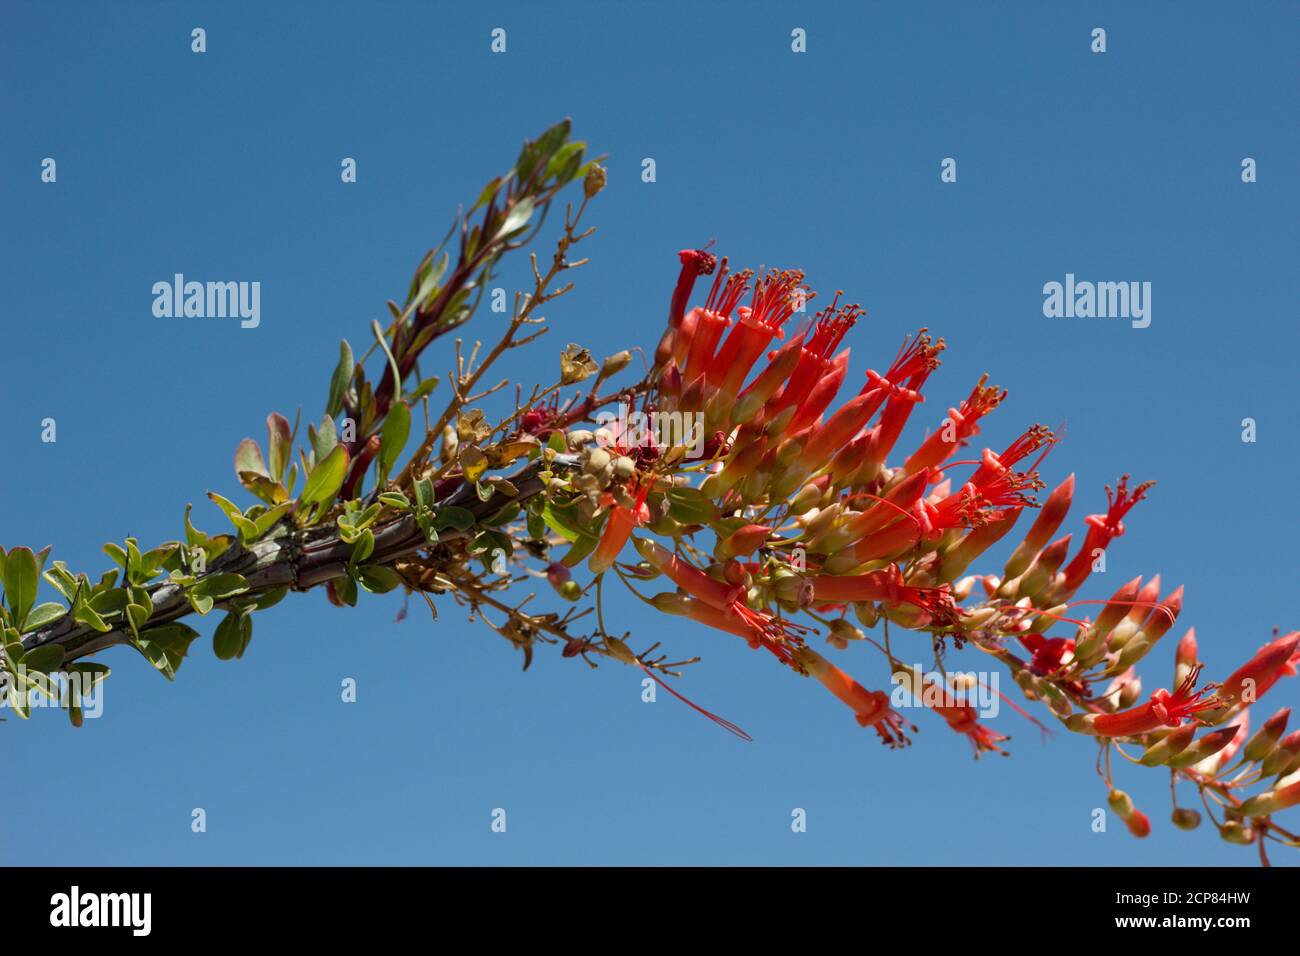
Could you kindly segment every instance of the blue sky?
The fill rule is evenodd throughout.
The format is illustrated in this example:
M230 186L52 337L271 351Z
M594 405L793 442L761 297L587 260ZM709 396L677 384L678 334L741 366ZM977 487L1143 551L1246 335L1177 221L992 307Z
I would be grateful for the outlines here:
M925 324L950 346L903 444L923 436L986 370L1011 393L983 433L998 448L1033 421L1069 425L1045 477L1079 476L1075 521L1104 506L1103 485L1125 471L1160 482L1083 596L1102 597L1139 572L1188 587L1177 635L1194 623L1210 670L1223 677L1278 627L1295 628L1294 511L1281 509L1300 460L1294 399L1297 199L1293 4L1106 4L687 4L34 4L9 1L0 15L5 376L0 381L0 544L52 545L73 568L102 569L101 543L133 534L148 543L177 537L186 502L209 532L224 521L203 492L238 493L230 456L273 410L319 417L340 336L360 343L456 210L513 160L521 139L568 115L580 137L611 156L576 292L549 310L554 332L502 368L530 382L570 339L601 355L658 341L680 248L712 240L738 264L802 267L824 295L840 288L869 311L852 335L852 375L887 364L904 333ZM1045 744L1028 722L1004 713L1014 755L972 761L965 741L925 713L913 748L887 753L826 693L728 639L615 598L609 609L633 634L706 659L678 686L754 735L745 745L668 698L644 705L637 672L540 654L527 674L510 647L446 602L436 625L417 603L399 625L395 595L338 611L313 592L259 615L250 652L237 664L216 661L205 635L171 687L131 651L112 651L104 717L75 733L58 714L3 725L10 779L0 793L0 835L0 861L54 864L421 863L1251 864L1253 852L1171 828L1164 775L1122 767L1119 780L1156 824L1149 840L1090 832L1090 810L1105 801L1089 742L1062 734ZM262 282L261 327L154 318L150 287L174 274ZM1081 279L1152 282L1152 324L1043 317L1042 286L1071 272ZM1173 638L1144 667L1148 690L1169 683ZM885 681L877 660L854 648L845 666ZM342 157L358 159L358 183L339 182ZM507 29L507 54L489 53L492 28ZM58 183L38 181L43 157L57 159ZM339 682L357 679L358 703L340 703ZM58 443L40 442L41 419L57 419ZM208 53L189 52L194 26L206 28ZM1092 28L1107 29L1107 53L1089 52ZM507 809L508 833L489 832L494 807ZM1241 183L1242 158L1258 161L1258 183ZM944 157L958 160L957 183L939 181ZM793 807L808 811L808 832L790 832ZM807 29L807 54L790 52L793 28ZM193 807L206 809L208 832L190 832ZM657 182L640 181L642 158L656 159ZM1241 442L1244 417L1257 420L1258 442ZM525 281L518 262L501 276L511 290ZM1297 703L1293 686L1267 703Z

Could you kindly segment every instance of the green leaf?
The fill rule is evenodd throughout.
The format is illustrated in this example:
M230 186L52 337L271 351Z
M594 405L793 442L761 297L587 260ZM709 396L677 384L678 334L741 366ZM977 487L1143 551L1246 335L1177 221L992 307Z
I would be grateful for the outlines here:
M323 460L312 469L305 482L299 501L303 505L322 504L336 495L342 485L348 468L349 458L345 447L337 444Z
M712 500L700 490L689 487L678 487L666 492L669 503L669 516L686 525L709 523L717 518L717 509Z
M49 673L56 672L61 665L66 654L65 648L58 644L44 644L25 653L21 659L21 666L27 670L43 673Z
M416 505L418 510L426 510L431 509L434 503L434 491L432 483L428 478L420 478L415 481L414 488L416 499Z
M254 606L255 609L262 610L272 607L279 603L287 594L289 590L287 586L283 586L266 592L259 596Z
M110 615L122 613L129 602L129 594L125 588L110 588L93 594L89 601L90 605L97 614L104 615Z
M35 631L64 616L67 612L67 608L57 602L47 602L36 606L29 614L21 629L23 633Z
M246 540L254 540L263 536L288 512L293 503L286 501L266 511L253 520L254 528L253 537Z
M425 305L427 300L432 294L448 268L449 262L449 255L445 252L436 265L430 260L427 269L412 300L417 309Z
M390 507L404 511L409 511L411 506L409 499L403 494L399 492L388 492L378 495L378 501Z
M469 210L469 214L471 214L484 206L494 198L504 181L504 177L498 176L486 184L474 206Z
M227 499L214 492L208 492L207 496L223 511L235 527L241 538L246 541L256 537L256 526L252 521L245 517L240 509ZM213 557L209 554L209 560Z
M169 653L182 657L186 654L190 644L199 636L199 632L180 622L169 622L141 632L141 639L155 644Z
M337 580L335 589L338 597L343 603L349 606L355 607L357 600L357 584L355 579L350 576L346 576Z
M436 388L440 382L440 377L434 376L420 382L414 390L406 397L413 403L431 394Z
M351 380L355 364L352 351L348 342L345 338L340 345L340 358L332 377L329 392L325 414L330 418L337 416L344 406L344 397Z
M429 512L418 512L416 518L417 524L421 530L427 543L431 545L438 543L439 537Z
M584 536L575 540L560 562L567 567L575 567L593 552L598 543L599 539L593 536Z
M242 656L251 639L252 621L248 614L231 611L219 624L213 636L213 647L215 655L221 660L231 660Z
M384 423L381 434L380 466L381 474L385 480L405 447L410 431L411 417L410 408L403 402L399 401L390 408Z
M100 549L123 570L127 570L128 566L128 556L126 551L120 546L113 542L108 542Z
M75 595L72 610L74 620L87 625L100 632L109 632L111 628L88 603L84 580Z
M37 596L40 570L35 555L28 547L17 547L8 553L4 563L3 580L5 596L15 624L21 628Z
M106 665L91 661L82 661L69 664L66 669L71 672L75 672L89 676L91 687L105 680L111 672L110 668Z
M322 420L319 428L313 430L309 425L309 436L316 461L323 460L338 443L336 424L332 418L327 417Z
M541 539L545 538L546 526L540 511L530 509L527 516L527 530L530 537L536 539Z
M559 184L564 184L572 180L581 166L583 153L587 144L583 141L573 141L566 144L556 151L548 163L544 180L550 180L555 179Z
M169 680L174 680L176 667L173 661L162 647L150 640L136 639L132 645L158 670Z
M278 482L266 477L250 471L242 471L237 474L243 487L268 505L276 505L286 501L289 497L288 490Z
M467 530L475 525L475 515L467 509L456 506L445 506L438 509L433 519L434 527L441 530L447 527L453 527L459 530Z
M282 414L272 412L267 418L269 468L271 477L277 482L281 482L292 456L292 432L288 421Z
M244 438L237 447L234 463L236 473L251 472L262 477L270 478L270 473L267 469L259 446L252 438Z
M400 576L390 567L379 565L367 565L357 568L356 572L357 578L362 587L372 593L386 593L393 590L402 583Z
M67 601L71 602L76 593L77 585L76 579L66 570L66 564L62 561L55 561L51 569L42 575Z
M248 590L247 580L241 575L234 573L222 573L205 577L189 589L190 594L208 597L214 600L222 600Z
M575 509L571 506L564 506L551 502L547 502L542 511L542 516L547 526L567 540L573 542L585 537L593 538L597 537L578 524Z
M498 233L498 238L507 238L525 227L533 214L535 206L533 198L529 196L524 196L515 202L500 229Z
M549 128L534 142L525 144L516 163L515 171L518 181L522 184L527 183L536 169L549 161L553 154L567 141L571 128L571 121L566 118Z
M480 522L487 527L502 527L508 524L517 518L522 509L521 505L516 501L512 501L491 516Z
M349 566L355 566L366 560L374 552L374 534L367 528L358 536L349 561Z

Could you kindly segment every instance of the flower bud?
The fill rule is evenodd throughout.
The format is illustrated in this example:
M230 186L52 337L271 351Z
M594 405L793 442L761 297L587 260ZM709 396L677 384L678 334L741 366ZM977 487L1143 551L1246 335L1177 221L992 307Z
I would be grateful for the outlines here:
M1171 819L1175 826L1181 829L1189 831L1195 829L1200 825L1201 819L1201 814L1193 808L1175 808L1171 815Z
M1148 766L1156 766L1166 763L1173 757L1183 752L1191 743L1197 730L1197 725L1192 721L1171 731L1156 743L1149 747L1139 759L1139 763Z
M1292 767L1300 760L1300 730L1296 730L1282 738L1277 747L1264 759L1261 769L1263 776L1272 776L1290 772Z
M776 600L786 607L801 609L811 606L815 598L815 589L813 583L801 575L790 573L778 577L775 582L773 590Z
M1125 822L1131 834L1138 838L1145 838L1150 834L1151 826L1149 819L1143 812L1135 809Z
M552 587L558 591L561 586L571 578L571 573L569 568L560 562L553 562L547 566L546 574L547 578Z
M791 498L788 508L790 514L797 516L803 515L817 505L825 491L824 483L815 481L805 485Z
M1246 745L1243 751L1243 756L1247 761L1256 762L1261 761L1273 752L1284 733L1289 719L1290 707L1280 710L1267 720Z
M1044 504L1025 539L1008 560L1004 574L1004 578L1014 578L1023 574L1035 555L1059 528L1071 504L1074 490L1074 475L1072 474L1052 492Z
M1108 798L1108 803L1113 811L1122 819L1127 820L1135 811L1135 807L1131 799L1127 793L1123 791L1115 789L1110 791Z
M1239 724L1208 733L1185 750L1168 761L1167 765L1173 768L1181 768L1190 766L1217 754L1231 743L1241 730Z
M1300 782L1296 782L1283 788L1259 794L1249 799L1242 804L1238 811L1244 816L1252 817L1269 815L1300 803Z
M1198 664L1198 653L1197 642L1194 628L1190 628L1177 645L1175 657L1175 664L1174 687L1181 686Z
M440 453L440 459L444 464L452 461L455 459L459 446L459 438L454 427L450 424L443 428L442 437L442 443Z
M867 628L874 628L879 621L880 613L878 608L873 602L856 602L853 604L855 615L859 621Z
M1018 590L1019 595L1034 597L1040 594L1051 580L1067 556L1072 536L1068 534L1050 545L1039 554L1021 580Z
M631 362L631 351L624 350L607 357L603 362L600 375L602 379L610 377L623 370Z
M675 592L662 592L651 597L650 602L655 608L665 613L681 616L687 615L691 599L685 595Z
M765 543L772 529L767 525L749 524L738 529L720 541L715 553L718 558L725 558L751 554Z
M588 170L584 178L584 196L588 199L592 199L604 189L607 181L607 174L605 168L594 162L589 165Z
M1248 845L1254 841L1254 831L1236 820L1231 820L1224 823L1219 829L1221 838L1227 842L1239 845Z
M1135 704L1141 692L1141 681L1137 677L1125 683L1122 687L1117 698L1117 704L1120 709L1127 709Z
M838 618L832 621L830 628L830 634L836 646L846 647L848 642L865 640L866 636L861 630L842 618Z

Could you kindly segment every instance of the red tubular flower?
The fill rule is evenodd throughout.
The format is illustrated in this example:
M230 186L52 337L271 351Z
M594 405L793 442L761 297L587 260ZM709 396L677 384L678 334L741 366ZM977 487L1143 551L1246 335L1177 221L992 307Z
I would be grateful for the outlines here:
M828 462L834 452L851 441L875 411L880 403L874 392L856 396L837 410L823 425L814 427L812 434L804 449L800 461L809 472L817 471Z
M1248 661L1230 675L1217 692L1221 704L1227 707L1242 701L1253 704L1282 677L1294 675L1300 660L1300 630L1279 638L1265 645Z
M984 375L958 410L949 408L949 415L939 430L929 436L917 451L904 462L904 470L910 473L925 467L937 466L949 457L971 437L979 432L978 421L998 406L1008 393L1004 390L986 386L988 376Z
M801 356L804 340L803 335L799 335L770 354L768 364L749 386L744 389L731 412L730 421L736 424L742 424L751 420L765 408L766 404L781 388L796 368Z
M883 530L869 535L856 542L852 549L854 563L859 565L870 561L894 559L920 545L935 529L928 519L925 502L918 501L913 513L887 527Z
M1111 737L1124 737L1146 733L1164 726L1179 727L1183 719L1218 706L1220 702L1217 698L1201 699L1207 689L1193 690L1200 669L1194 669L1173 694L1162 688L1156 691L1146 704L1113 714L1087 715L1076 729L1098 736Z
M703 307L691 310L695 317L695 329L687 355L684 371L684 380L689 383L708 372L714 357L714 351L724 332L731 324L732 313L747 290L752 273L748 270L728 275L727 261L724 257Z
M1104 550L1115 537L1123 536L1125 529L1122 519L1146 494L1155 482L1149 481L1138 485L1130 495L1127 484L1129 476L1123 474L1114 490L1107 486L1106 491L1109 505L1107 513L1090 515L1086 519L1088 529L1082 549L1063 571L1058 597L1067 597L1075 592L1091 572L1098 550Z
M780 272L773 270L755 283L750 307L738 311L739 319L708 367L708 377L722 393L735 398L750 371L774 338L783 338L782 326L792 316L797 304L797 297L804 277L802 272L795 270ZM805 294L804 302L811 298L811 294Z
M1043 425L1035 424L1019 437L1000 455L985 448L979 468L970 478L970 482L978 486L985 484L1004 473L1039 449L1054 443L1057 439L1050 430ZM1072 494L1073 480L1073 476L1067 480L1069 488L1066 494L1066 508ZM1045 456L1041 456L1029 470L1035 470ZM1048 540L1056 529L1052 528L1044 537L1044 541ZM1051 497L1044 508L1053 503Z
M1036 502L1026 493L1042 487L1042 483L1034 472L1023 473L1007 471L981 487L968 482L960 489L932 506L932 520L936 528L967 527L978 527L993 516L999 510L1007 510L1031 506Z
M671 299L668 320L669 328L676 329L681 324L693 287L698 276L713 274L717 261L715 257L704 249L687 249L679 252L681 270Z
M842 525L815 542L817 549L825 551L835 551L854 543L900 520L905 521L910 527L915 527L915 519L911 513L923 496L928 480L926 472L908 477L894 486L870 506L846 519Z
M958 542L943 553L938 571L939 580L950 581L964 573L972 562L1012 530L1022 512L1023 508L1013 508L990 516L987 522L973 529Z
M939 364L937 356L946 347L942 339L932 343L923 329L911 343L906 342L889 373L885 377L868 370L868 383L863 388L863 393L874 390L887 399L877 430L859 471L848 480L853 484L865 483L874 480L897 441L914 407L924 400L920 392L929 376Z
M769 526L757 524L749 524L740 528L721 541L719 547L719 557L731 557L750 554L765 543L772 530Z
M608 516L600 539L588 563L589 570L594 574L601 574L614 564L619 554L635 528L650 518L645 503L649 485L644 483L637 491L634 507L628 508L617 504L613 505Z
M937 623L951 623L956 621L958 613L947 585L939 587L918 587L905 585L899 568L892 564L888 569L856 575L820 575L810 578L814 588L814 600L820 604L865 601L878 601L893 608L905 603L926 612Z
M930 708L943 717L951 729L968 737L977 757L982 753L988 751L996 752L1006 756L1007 752L997 745L1010 738L979 722L977 711L971 705L951 706L938 705Z
M835 355L831 361L826 374L816 383L806 399L798 408L794 417L789 424L789 431L794 432L814 424L835 398L847 374L847 368L851 349L845 348Z
M1035 674L1048 675L1061 668L1064 656L1074 650L1075 641L1065 638L1048 638L1038 633L1031 633L1020 636L1019 640L1031 653L1030 668Z
M1025 571L1038 552L1048 543L1059 528L1068 512L1073 497L1075 475L1071 475L1054 489L1045 502L1029 531L1008 560L1004 572L1004 578L1015 578Z
M837 306L833 301L830 306L818 312L814 318L814 328L801 352L799 361L786 386L768 404L769 419L785 408L801 406L807 400L816 384L827 374L833 355L844 337L863 312L858 305Z
M860 726L875 728L883 743L891 747L905 746L909 742L903 731L907 722L889 706L889 696L881 691L869 691L845 672L827 660L811 648L803 645L796 654L797 663L810 676L814 677L833 694L852 709Z
M798 643L793 636L795 625L749 607L744 603L745 587L724 584L679 558L650 539L633 537L633 543L643 558L689 595L725 614L723 619L704 611L693 611L701 621L744 636L752 647L764 646L784 663L792 662L791 645ZM721 620L728 622L725 627L716 622Z
M1293 806L1300 804L1300 780L1277 790L1262 793L1244 802L1238 810L1245 816L1252 817L1268 815Z

